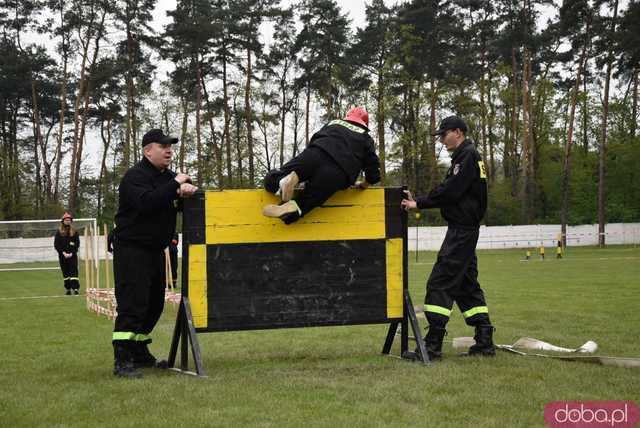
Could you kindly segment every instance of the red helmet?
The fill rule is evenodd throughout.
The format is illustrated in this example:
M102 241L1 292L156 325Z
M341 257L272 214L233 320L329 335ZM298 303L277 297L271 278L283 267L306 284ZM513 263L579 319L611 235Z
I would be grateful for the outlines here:
M68 218L72 220L73 219L72 215L69 212L65 212L62 217L61 221L63 221Z
M355 107L350 109L346 115L344 119L350 121L358 123L368 128L369 118L368 113L364 107Z

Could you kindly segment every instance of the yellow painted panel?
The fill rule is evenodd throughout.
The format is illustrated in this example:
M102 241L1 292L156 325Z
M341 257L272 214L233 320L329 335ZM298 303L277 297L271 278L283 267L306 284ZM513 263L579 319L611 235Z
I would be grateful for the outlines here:
M401 238L386 240L386 264L387 286L387 318L401 318L403 315L403 244Z
M194 324L195 328L206 328L208 324L208 310L207 287L206 245L190 245L189 248L188 295L191 307Z
M215 192L207 192L205 196L205 228L206 244L248 243L280 242L287 241L295 242L306 241L363 239L379 239L385 237L385 218L384 189L369 189L365 190L350 189L335 193L322 207L318 207L293 225L286 225L278 219L264 217L261 212L263 205L279 203L279 198L263 190L235 190Z

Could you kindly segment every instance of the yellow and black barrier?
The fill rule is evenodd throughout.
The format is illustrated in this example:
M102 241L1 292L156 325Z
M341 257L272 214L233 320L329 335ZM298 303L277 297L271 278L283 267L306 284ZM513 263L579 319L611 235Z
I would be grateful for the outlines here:
M407 290L407 214L399 207L403 194L401 188L371 188L366 190L350 189L336 193L327 202L293 224L286 225L278 219L264 217L261 213L262 206L279 202L279 198L263 190L232 190L200 192L185 201L183 214L182 303L179 312L169 358L170 367L174 365L179 341L182 337L182 369L187 370L187 336L191 342L197 373L203 372L195 333L224 331L387 323L392 324L383 351L389 353L398 325L401 325L401 354L407 349L408 320L418 327ZM415 336L420 338L419 327Z

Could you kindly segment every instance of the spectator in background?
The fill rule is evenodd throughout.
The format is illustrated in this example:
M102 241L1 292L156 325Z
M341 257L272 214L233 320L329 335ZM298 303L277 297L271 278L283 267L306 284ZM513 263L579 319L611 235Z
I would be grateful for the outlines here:
M61 224L56 233L54 240L54 249L58 252L59 262L64 281L65 294L68 295L74 294L78 296L80 287L78 275L78 261L77 254L80 245L79 236L72 224L73 219L71 213L65 212L61 220Z

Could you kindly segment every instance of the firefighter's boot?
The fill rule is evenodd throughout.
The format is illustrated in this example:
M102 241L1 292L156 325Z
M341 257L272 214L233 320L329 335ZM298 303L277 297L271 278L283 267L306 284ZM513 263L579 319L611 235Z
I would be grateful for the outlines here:
M275 218L279 218L287 224L297 221L301 215L301 211L298 205L295 200L291 200L287 202L279 205L272 204L264 206L262 212L264 216L269 217Z
M283 202L287 202L291 200L293 196L295 187L299 184L299 177L294 170L284 177L279 181L279 187L281 199Z
M430 326L428 332L424 338L427 354L430 361L437 361L442 359L442 346L444 337L446 334L446 329L441 327ZM402 356L405 358L415 360L419 360L419 350L417 349L413 352L407 352Z
M147 343L141 342L137 342L135 345L136 350L134 356L134 368L147 368L152 367L165 369L168 368L168 364L166 360L157 360L149 350Z
M492 339L492 336L495 329L492 325L479 325L475 327L475 334L474 336L475 344L470 347L467 355L472 356L495 356L495 346Z
M143 374L135 368L133 356L134 355L133 348L134 344L130 341L113 341L114 353L114 365L113 374L119 377L128 378L140 378Z

